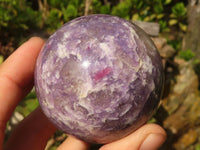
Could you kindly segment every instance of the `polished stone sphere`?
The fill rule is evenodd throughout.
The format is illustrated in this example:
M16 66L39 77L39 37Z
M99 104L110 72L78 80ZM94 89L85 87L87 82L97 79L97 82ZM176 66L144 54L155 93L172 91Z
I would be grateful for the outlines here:
M156 109L159 103L163 86L163 71L161 59L157 50L152 41L145 32L135 25L128 21L115 16L105 15L90 15L75 19L67 23L60 28L49 38L38 57L35 72L35 86L38 99L41 106L45 114L58 128L67 133L87 142L96 143L108 143L126 136L148 121Z

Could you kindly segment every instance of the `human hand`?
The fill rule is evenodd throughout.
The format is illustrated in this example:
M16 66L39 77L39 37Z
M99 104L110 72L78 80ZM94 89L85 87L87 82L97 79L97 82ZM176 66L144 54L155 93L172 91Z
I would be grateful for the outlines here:
M31 38L31 39L18 48L0 67L0 84L1 82L0 91L0 150L3 150L4 133L6 126L7 121L8 121L17 105L26 95L32 88L33 84L34 70L37 57L44 43L43 39L37 38ZM56 127L51 123L49 121L41 111L40 107L39 107L27 117L15 128L4 147L7 150L43 150L45 147L48 140L51 136L56 130ZM128 136L124 138L114 142L105 145L100 148L100 150L155 150L165 141L166 135L165 131L159 126L154 124L146 124ZM75 138L70 135L56 150L88 150L90 146L89 144Z

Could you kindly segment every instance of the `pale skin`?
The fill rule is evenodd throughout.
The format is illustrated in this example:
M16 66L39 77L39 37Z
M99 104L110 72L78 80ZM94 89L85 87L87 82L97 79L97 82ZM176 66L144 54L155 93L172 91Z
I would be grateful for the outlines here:
M0 67L0 150L39 150L44 150L45 147L48 140L53 134L57 130L55 126L46 118L39 107L21 122L19 124L14 130L6 143L3 147L4 137L4 133L7 121L8 121L18 103L26 96L33 86L34 70L37 57L44 43L42 39L35 37L29 40L20 46ZM103 145L99 150L155 150L159 148L164 142L166 138L166 133L163 128L158 125L154 124L146 124L141 127L137 130L128 136L124 138L114 142ZM90 144L77 139L71 136L69 136L56 150L89 150Z

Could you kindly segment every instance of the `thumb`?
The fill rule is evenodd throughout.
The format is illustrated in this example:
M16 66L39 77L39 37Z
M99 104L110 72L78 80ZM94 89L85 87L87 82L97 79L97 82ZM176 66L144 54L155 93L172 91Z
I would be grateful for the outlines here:
M166 138L166 133L163 128L162 129L159 125L153 124L146 124L138 129L134 132L126 137L119 140L105 145L100 148L100 150L157 150L164 142Z

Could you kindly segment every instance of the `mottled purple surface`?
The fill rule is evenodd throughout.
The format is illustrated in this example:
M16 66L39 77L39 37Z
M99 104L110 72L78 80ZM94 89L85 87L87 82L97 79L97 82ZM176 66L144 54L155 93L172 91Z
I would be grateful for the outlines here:
M48 40L38 58L36 67L35 78L35 85L37 94L41 107L50 120L56 124L61 130L76 137L88 142L101 143L107 143L125 136L129 134L146 122L151 116L158 105L161 94L163 81L163 73L161 59L154 45L147 35L136 26L125 20L116 17L105 15L92 15L85 17L80 17L66 24L54 33Z

